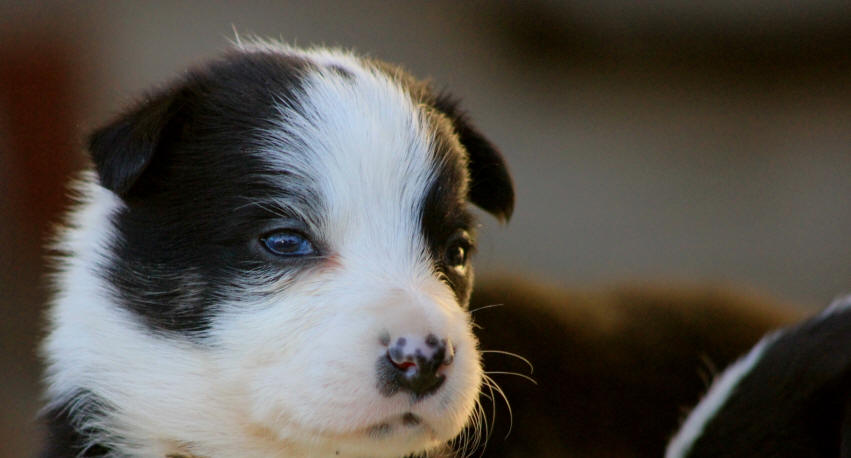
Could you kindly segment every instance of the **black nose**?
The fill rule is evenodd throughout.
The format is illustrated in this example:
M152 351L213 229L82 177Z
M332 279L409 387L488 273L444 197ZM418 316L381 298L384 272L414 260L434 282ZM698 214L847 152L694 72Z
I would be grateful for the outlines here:
M430 334L424 338L400 337L390 345L387 351L387 358L392 368L393 378L399 389L410 392L418 397L424 397L436 391L442 385L446 378L444 374L439 373L440 367L450 365L454 358L454 349L448 339L438 339L434 334Z

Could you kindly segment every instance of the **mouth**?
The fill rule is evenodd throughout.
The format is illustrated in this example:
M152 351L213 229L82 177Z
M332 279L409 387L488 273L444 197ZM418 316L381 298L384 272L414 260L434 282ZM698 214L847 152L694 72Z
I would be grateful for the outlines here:
M388 418L388 419L370 426L365 430L368 437L379 440L400 435L418 435L425 434L432 437L436 434L430 426L423 421L422 417L411 412L406 413Z

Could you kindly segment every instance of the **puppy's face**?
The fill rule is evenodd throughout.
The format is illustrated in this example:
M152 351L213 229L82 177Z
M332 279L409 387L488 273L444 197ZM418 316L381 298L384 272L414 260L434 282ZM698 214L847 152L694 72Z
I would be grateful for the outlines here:
M155 95L91 137L91 149L100 185L103 229L69 251L87 250L93 284L104 304L55 305L77 313L54 312L56 329L47 343L56 391L62 383L77 384L108 406L104 428L119 431L111 440L135 451L165 451L174 443L181 451L214 456L233 447L238 455L285 453L396 456L431 449L459 434L473 412L483 373L466 306L471 288L470 254L475 244L474 224L466 206L471 201L502 219L510 216L514 194L501 156L464 119L451 102L399 72L340 53L299 51L260 46L240 50L209 66L192 72L180 83ZM102 348L75 348L98 356L82 357L84 368L71 369L63 349L75 333L99 334Z

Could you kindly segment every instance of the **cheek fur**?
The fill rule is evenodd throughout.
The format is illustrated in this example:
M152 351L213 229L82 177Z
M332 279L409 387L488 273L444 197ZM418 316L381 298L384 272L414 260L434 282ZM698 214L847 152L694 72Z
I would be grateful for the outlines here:
M394 416L400 416L413 408L447 441L466 422L479 389L481 373L476 341L471 332L467 315L446 285L433 278L418 285L401 285L391 288L367 283L368 279L352 274L347 277L337 272L321 289L326 294L316 294L313 288L290 287L280 300L258 305L222 320L220 348L225 349L223 371L228 373L233 385L242 387L251 407L249 414L254 422L266 425L283 437L303 435L305 431L342 435L365 430ZM388 398L380 393L374 362L388 351L381 335L424 335L435 333L451 339L458 349L454 363L447 368L447 382L441 391L411 407L409 396L402 393ZM345 301L333 292L346 290ZM306 284L322 283L318 278Z

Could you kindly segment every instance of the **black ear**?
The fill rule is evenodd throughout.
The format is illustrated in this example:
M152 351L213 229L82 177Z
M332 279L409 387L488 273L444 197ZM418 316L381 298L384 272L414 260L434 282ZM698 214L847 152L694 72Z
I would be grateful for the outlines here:
M458 108L457 101L447 94L443 93L436 97L434 104L436 108L448 116L452 122L462 145L466 148L469 156L469 169L471 180L469 195L469 200L474 204L493 215L502 222L509 220L513 212L514 206L514 192L512 180L505 162L497 148L472 126L465 113Z
M101 185L121 196L125 196L149 166L159 151L165 148L180 127L179 114L184 104L179 90L172 90L146 99L130 111L120 116L110 124L95 131L89 138L89 150L97 172Z

